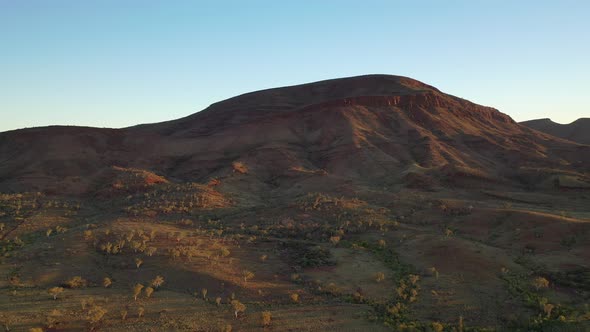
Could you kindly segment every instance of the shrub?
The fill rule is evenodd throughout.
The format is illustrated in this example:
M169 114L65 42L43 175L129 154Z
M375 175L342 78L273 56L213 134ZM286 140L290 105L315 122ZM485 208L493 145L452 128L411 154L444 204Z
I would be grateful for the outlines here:
M439 274L438 270L434 267L429 268L429 270L432 276L433 276L437 279L439 278Z
M241 174L246 174L248 173L248 169L246 165L242 162L237 162L237 161L232 163L232 167L234 172L237 172Z
M437 322L432 322L431 325L433 331L436 332L442 332L444 330L444 326L441 323Z
M9 314L0 313L0 323L4 326L5 330L6 331L10 331L10 329L11 325L15 323L16 319L15 315Z
M220 250L220 254L222 257L226 257L230 255L230 251L227 248L223 247Z
M384 280L385 278L385 274L383 272L379 272L375 274L375 279L377 283L378 281L378 283Z
M50 329L54 328L61 323L61 317L63 314L59 310L53 309L46 317L45 325Z
M272 317L272 315L270 311L263 311L261 314L262 326L265 327L266 327L270 326Z
M154 255L156 253L157 249L156 247L147 247L145 253L146 251L146 254L150 257Z
M353 299L358 303L362 303L364 299L363 295L358 291L355 291L353 294Z
M285 252L289 259L293 261L297 265L304 267L316 267L334 265L335 263L333 259L330 250L319 246L311 246L295 242L284 244L287 247Z
M101 321L104 316L107 312L108 311L100 306L93 306L88 312L86 318L89 322L91 324L95 324Z
M335 246L340 242L341 238L341 236L331 236L329 240L330 240L331 243Z
M82 288L87 286L87 281L80 276L76 276L66 281L66 285L70 288Z
M536 277L532 282L532 286L537 290L538 290L550 287L549 286L549 282L546 278L542 277Z

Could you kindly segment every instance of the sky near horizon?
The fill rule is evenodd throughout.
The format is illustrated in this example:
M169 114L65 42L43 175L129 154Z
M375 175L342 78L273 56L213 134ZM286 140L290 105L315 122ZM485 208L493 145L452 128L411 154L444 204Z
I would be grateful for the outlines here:
M0 131L47 125L74 125L116 128L179 118L202 110L212 103L240 94L262 89L365 74L388 74L408 76L437 87L444 92L498 109L519 121L547 117L559 123L569 123L581 117L590 117L590 18L590 1L491 1L477 0L403 1L345 0L253 1L47 0L0 0Z

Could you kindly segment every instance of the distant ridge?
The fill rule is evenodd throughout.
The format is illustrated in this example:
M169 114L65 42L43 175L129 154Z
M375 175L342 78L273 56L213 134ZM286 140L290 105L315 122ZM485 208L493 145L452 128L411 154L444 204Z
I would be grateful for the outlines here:
M538 119L521 122L521 124L536 130L555 136L583 144L590 144L590 118L581 118L569 124L561 124L554 122L548 118L541 119Z

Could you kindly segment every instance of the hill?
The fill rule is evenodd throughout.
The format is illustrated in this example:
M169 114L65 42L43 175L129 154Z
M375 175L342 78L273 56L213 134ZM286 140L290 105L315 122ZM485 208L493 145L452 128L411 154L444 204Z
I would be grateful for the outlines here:
M532 120L521 122L521 124L531 128L554 136L562 138L582 144L590 144L590 118L581 118L569 124L562 124L556 123L547 118L543 119Z
M233 162L250 163L250 170L262 187L279 186L284 182L290 187L294 176L325 173L327 178L339 181L343 178L374 182L400 183L408 173L438 180L443 177L451 181L457 173L492 182L504 182L508 179L527 177L531 168L561 170L566 173L588 170L589 158L588 147L576 146L557 139L549 139L516 123L509 117L492 108L482 106L445 94L430 86L408 78L382 75L370 75L314 83L250 93L217 103L203 111L179 120L118 130L68 127L37 128L0 134L0 155L5 160L0 169L0 184L6 188L87 192L95 176L106 167L117 166L147 169L184 181L206 181L210 178L228 173ZM539 183L548 180L540 176Z
M493 108L478 105L404 76L366 75L253 92L216 103L202 111L177 120L118 129L55 126L0 132L0 321L17 330L40 328L47 330L102 330L257 331L261 329L323 331L408 330L580 330L589 329L590 253L590 147L530 129Z

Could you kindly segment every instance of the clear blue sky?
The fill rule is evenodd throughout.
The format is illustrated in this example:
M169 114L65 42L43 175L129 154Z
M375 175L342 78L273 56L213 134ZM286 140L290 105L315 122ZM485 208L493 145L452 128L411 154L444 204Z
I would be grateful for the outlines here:
M115 127L173 119L194 113L217 101L253 90L370 73L394 74L408 76L433 85L448 93L499 109L517 120L548 117L562 124L590 114L590 1L486 1L482 0L398 1L330 1L326 0L262 1L37 0L0 0L0 131L25 127L58 124Z

